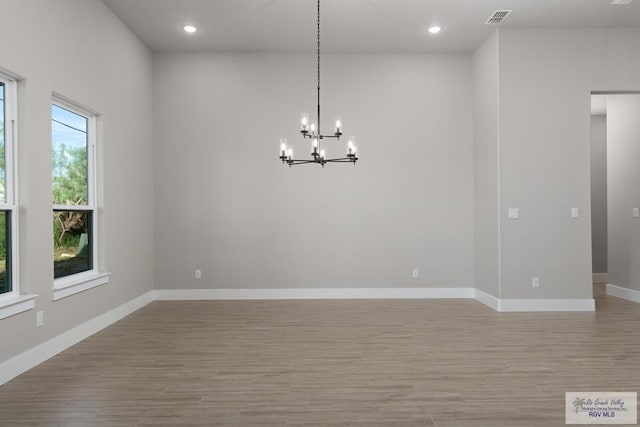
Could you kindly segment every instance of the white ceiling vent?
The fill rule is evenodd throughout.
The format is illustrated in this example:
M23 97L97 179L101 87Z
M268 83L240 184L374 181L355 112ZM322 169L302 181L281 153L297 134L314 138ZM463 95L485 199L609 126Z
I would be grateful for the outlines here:
M630 3L631 3L632 0L612 0L611 3L613 5L626 5Z
M488 25L496 25L501 24L512 11L513 10L496 10L489 18L485 24ZM623 1L625 0L620 0Z

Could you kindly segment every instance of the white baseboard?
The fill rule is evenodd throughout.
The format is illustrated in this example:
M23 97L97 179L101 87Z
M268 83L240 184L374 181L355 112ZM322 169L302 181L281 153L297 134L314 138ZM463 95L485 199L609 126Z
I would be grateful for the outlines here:
M592 276L592 281L595 282L608 282L608 273L593 273Z
M499 312L538 312L561 311L565 312L580 311L585 311L590 312L595 311L595 299L501 299Z
M606 294L638 303L640 303L640 291L632 289L622 287L607 283L606 288Z
M434 299L461 298L473 298L474 289L466 287L458 288L318 288L296 289L166 289L155 290L155 296L157 300L272 300L301 299Z
M499 312L538 312L561 311L569 312L576 311L595 311L595 300L591 299L500 299L478 289L474 289L474 299Z
M79 342L143 307L154 300L154 291L150 291L97 317L86 322L63 333L0 364L0 385L5 383Z
M487 293L476 288L474 292L473 298L478 301L486 305L496 311L500 311L500 305L501 301L494 296Z
M595 301L591 299L499 299L480 290L468 287L460 288L325 288L291 289L168 289L155 291L155 299L160 300L276 300L299 299L445 299L450 298L474 299L499 312L546 311L595 311Z

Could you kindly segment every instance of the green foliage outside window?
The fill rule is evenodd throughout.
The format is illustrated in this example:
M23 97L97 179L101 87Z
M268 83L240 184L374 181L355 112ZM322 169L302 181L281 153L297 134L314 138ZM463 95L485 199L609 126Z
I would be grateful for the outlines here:
M10 291L10 283L7 282L6 268L7 252L6 219L6 212L0 211L0 294L6 292Z
M0 263L5 262L7 254L6 223L6 213L0 211ZM4 270L2 267L0 270Z
M53 149L53 203L57 205L86 205L88 202L87 198L88 192L88 174L87 152L86 147L72 147L60 142Z

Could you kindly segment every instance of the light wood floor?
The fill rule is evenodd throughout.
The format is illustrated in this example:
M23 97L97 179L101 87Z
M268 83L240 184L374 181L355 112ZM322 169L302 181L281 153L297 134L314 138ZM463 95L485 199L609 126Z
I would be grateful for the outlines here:
M156 302L60 354L0 388L0 426L44 425L49 426L106 426L319 425L479 427L564 426L564 392L569 391L640 391L640 305L607 296L598 288L596 313L539 313L531 314L497 313L479 303L465 300L385 300Z

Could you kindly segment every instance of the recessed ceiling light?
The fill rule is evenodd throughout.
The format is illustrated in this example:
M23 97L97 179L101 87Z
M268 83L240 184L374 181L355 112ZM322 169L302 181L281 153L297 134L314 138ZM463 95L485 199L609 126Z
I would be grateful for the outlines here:
M194 33L198 30L197 29L195 26L190 25L185 25L183 28L184 31L188 33Z
M441 27L439 26L433 26L429 28L428 31L431 34L437 34L441 31Z

